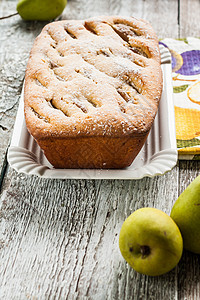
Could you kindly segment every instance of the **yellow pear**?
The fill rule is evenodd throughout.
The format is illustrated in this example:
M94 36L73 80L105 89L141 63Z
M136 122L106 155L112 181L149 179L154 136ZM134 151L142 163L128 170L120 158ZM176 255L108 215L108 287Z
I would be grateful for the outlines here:
M179 228L181 232L183 239L183 247L188 250L192 252L200 254L200 174L185 190L179 197L175 203L172 209L170 217L175 221Z
M119 247L122 255L132 268L138 272L146 275L155 276L163 274L174 268L181 258L183 247L183 242L181 234L177 226L170 216L169 216L160 210L155 208L150 208L146 207L137 210L128 217L123 224L120 232L119 241Z
M59 16L63 11L67 3L67 0L20 0L17 5L17 10L20 16L25 20L38 20L42 21L49 20L53 19Z

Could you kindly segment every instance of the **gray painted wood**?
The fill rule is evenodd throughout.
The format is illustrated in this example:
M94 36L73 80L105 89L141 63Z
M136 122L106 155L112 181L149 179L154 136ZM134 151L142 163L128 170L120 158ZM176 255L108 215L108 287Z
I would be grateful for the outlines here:
M26 65L33 40L40 31L44 24L38 24L34 22L29 24L22 21L19 16L17 16L12 18L0 21L0 92L1 90L0 97L0 169L1 169L6 150L10 140L18 106L18 103L21 92ZM16 7L16 1L4 1L0 3L0 15L4 16L15 11Z
M118 237L121 226L126 217L137 208L147 206L156 207L169 214L172 206L178 196L184 189L199 173L199 162L181 162L172 171L160 177L146 178L136 181L110 180L44 180L19 174L9 168L6 174L0 200L0 299L149 299L199 299L199 256L184 252L183 258L175 269L165 275L154 278L138 274L128 266L119 253L118 244ZM45 24L38 22L25 23L18 16L0 22L0 167L2 167L6 149L11 136L23 80L26 64L33 40ZM177 37L186 35L193 35L194 30L198 34L198 23L194 20L197 13L189 7L189 1L181 0L180 12L178 9L178 0L148 0L144 1L136 0L100 0L69 0L62 18L86 18L94 15L111 14L132 15L145 18L151 22L159 37ZM5 15L15 11L16 1L5 1L0 1L0 15ZM192 3L198 12L199 0L193 0ZM186 13L188 18L183 18ZM180 20L178 24L178 15Z
M118 237L121 226L126 217L135 209L145 206L151 206L159 208L169 213L172 201L177 197L176 184L171 185L170 191L165 182L177 182L177 173L176 169L162 177L132 181L104 180L100 181L90 180L42 180L12 173L12 179L9 187L2 196L1 219L3 226L0 230L0 237L2 244L0 255L1 266L0 277L2 286L1 291L2 295L11 299L17 296L22 299L30 295L39 299L49 296L64 299L66 294L70 300L74 297L94 299L130 299L137 295L143 299L157 299L162 294L165 299L173 299L175 294L175 270L161 277L155 278L150 278L140 275L127 266L119 252L118 245ZM163 281L168 288L163 289ZM169 200L168 194L174 194Z
M200 1L181 0L180 3L180 37L183 38L187 36L189 36L200 37L200 32L199 17L197 16L200 16Z

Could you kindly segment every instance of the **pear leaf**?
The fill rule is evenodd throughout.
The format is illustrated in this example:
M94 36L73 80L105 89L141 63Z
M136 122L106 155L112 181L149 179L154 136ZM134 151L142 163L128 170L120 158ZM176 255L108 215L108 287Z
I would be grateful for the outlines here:
M177 147L179 148L183 148L197 146L199 145L200 147L200 140L196 138L194 138L190 140L181 140L177 139Z
M188 87L189 85L186 84L186 85L177 86L173 87L173 92L175 93L179 93L185 91Z

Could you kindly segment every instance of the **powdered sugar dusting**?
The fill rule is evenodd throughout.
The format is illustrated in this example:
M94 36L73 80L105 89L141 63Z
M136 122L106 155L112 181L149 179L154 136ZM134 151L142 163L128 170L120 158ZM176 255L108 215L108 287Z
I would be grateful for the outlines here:
M34 110L34 121L36 125L38 117L41 130L55 136L78 135L104 135L113 136L128 135L148 131L154 119L161 92L161 74L158 56L159 52L158 46L151 37L151 30L141 28L135 25L136 20L128 21L121 19L121 24L118 19L108 17L106 21L91 19L86 22L80 21L63 21L49 24L37 40L29 63L30 69L27 73L25 95ZM28 77L34 76L36 84L40 89L35 92L29 86ZM151 60L141 54L143 50L137 52L134 43L138 43L138 47L149 53ZM51 102L45 101L47 94L46 90L50 91L52 96ZM48 119L48 126L41 123ZM45 53L45 58L41 58L41 52Z

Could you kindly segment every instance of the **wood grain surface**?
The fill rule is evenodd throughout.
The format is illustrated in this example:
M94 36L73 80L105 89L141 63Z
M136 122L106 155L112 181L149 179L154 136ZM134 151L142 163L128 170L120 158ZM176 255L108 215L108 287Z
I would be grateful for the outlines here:
M0 299L128 299L192 299L200 299L200 279L199 256L185 251L181 260L176 268L167 274L157 277L150 277L138 274L126 264L119 251L118 244L119 231L126 217L137 208L148 206L158 208L169 214L173 204L178 196L199 173L200 163L196 161L180 162L172 171L162 176L137 180L60 180L42 179L32 176L27 176L17 173L8 167L5 173L0 195ZM200 36L199 27L200 4L199 0L100 0L70 0L61 18L74 19L85 18L96 15L118 14L127 16L133 15L147 19L151 22L159 37L171 37ZM5 166L5 153L11 137L23 81L27 61L33 41L46 23L42 22L23 22L18 15L0 22L0 170ZM16 1L0 0L0 16L6 15L15 11Z

